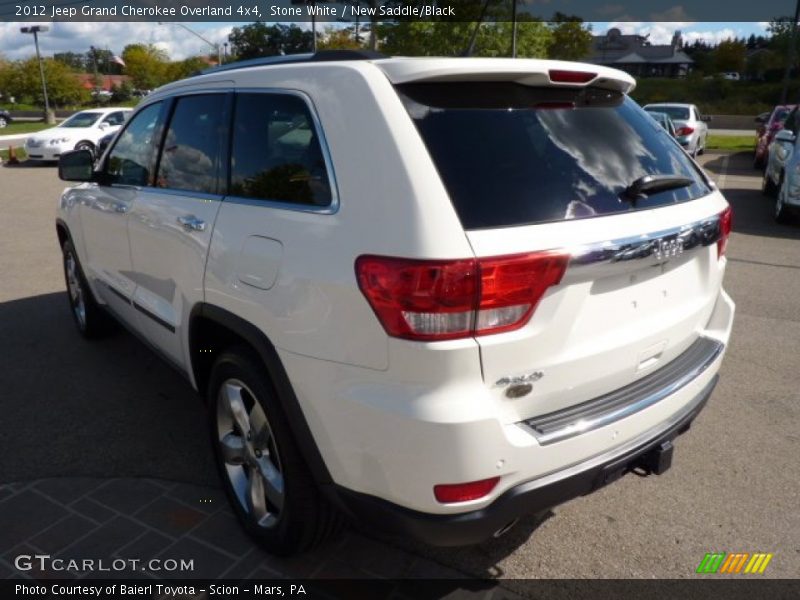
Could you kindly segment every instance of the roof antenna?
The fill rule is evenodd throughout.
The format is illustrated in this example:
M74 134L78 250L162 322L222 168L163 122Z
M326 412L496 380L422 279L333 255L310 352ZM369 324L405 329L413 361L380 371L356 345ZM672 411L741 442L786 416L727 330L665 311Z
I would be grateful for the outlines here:
M481 11L478 22L475 25L475 27L470 37L470 40L468 46L460 55L464 57L469 57L473 55L475 47L477 35L481 25L485 17L489 4L492 0L485 0L484 4Z

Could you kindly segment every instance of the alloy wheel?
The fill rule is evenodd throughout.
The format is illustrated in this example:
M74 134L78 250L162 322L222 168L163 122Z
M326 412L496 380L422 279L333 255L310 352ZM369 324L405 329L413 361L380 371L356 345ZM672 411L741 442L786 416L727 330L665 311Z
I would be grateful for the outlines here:
M226 473L239 503L256 525L265 528L274 527L277 523L284 505L285 496L282 466L271 427L262 407L248 387L240 380L228 379L219 387L217 402L217 426L218 442Z
M81 329L86 329L86 308L84 291L81 282L76 260L72 252L68 252L65 256L65 268L67 279L67 286L73 313Z

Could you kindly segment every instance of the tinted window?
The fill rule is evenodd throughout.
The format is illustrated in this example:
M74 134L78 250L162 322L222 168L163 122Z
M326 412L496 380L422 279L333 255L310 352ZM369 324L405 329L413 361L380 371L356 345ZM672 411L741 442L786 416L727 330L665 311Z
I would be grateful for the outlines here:
M157 187L208 193L217 193L217 171L219 150L221 146L221 133L224 95L220 94L188 96L178 99L163 143L156 181Z
M515 84L432 83L399 85L400 93L430 153L465 228L472 229L582 218L649 208L682 202L710 193L698 170L666 131L630 99L619 93L596 89L533 88ZM642 176L659 174L685 176L693 182L688 187L656 192L633 203L619 200L623 191Z
M124 121L125 112L115 112L110 114L103 119L103 122L108 124L112 126L121 125Z
M91 127L102 115L101 113L91 112L82 112L74 115L59 125L60 127L75 128Z
M647 108L665 113L673 120L689 120L689 109L685 107L671 106L660 106L656 105Z
M161 102L146 107L133 118L118 139L110 153L107 162L106 172L109 183L140 186L152 185L152 180L150 176L157 140L153 139L156 134L158 120L161 110Z
M316 206L328 206L331 202L331 190L321 145L307 104L299 97L282 94L239 94L236 101L231 162L231 180L230 193L237 196L295 203Z

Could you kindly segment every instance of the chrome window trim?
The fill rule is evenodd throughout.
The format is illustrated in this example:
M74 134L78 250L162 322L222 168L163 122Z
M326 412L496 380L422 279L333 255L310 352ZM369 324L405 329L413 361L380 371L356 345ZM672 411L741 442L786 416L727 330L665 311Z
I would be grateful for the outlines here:
M721 238L720 214L716 214L711 217L680 226L623 238L619 238L565 249L571 256L568 266L561 283L570 284L591 281L604 277L622 274L638 270L645 266L657 267L672 261L680 263L689 261L697 252L716 243Z
M262 206L271 208L318 214L334 214L338 212L340 205L338 186L328 143L315 104L308 94L300 90L276 87L245 87L234 89L235 94L245 93L254 94L290 95L301 99L308 109L324 160L331 194L331 203L326 206L313 206L284 201L228 195L224 197L224 201L241 204ZM231 127L235 116L235 109L232 116ZM229 151L227 159L231 160L231 155Z

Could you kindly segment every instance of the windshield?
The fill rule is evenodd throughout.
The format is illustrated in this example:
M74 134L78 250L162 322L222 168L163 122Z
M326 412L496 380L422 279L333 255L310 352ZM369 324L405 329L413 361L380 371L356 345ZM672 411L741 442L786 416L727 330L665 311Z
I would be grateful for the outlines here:
M787 118L791 110L787 108L781 108L774 111L772 118L772 123L783 123Z
M101 113L91 112L82 112L74 115L62 123L59 127L74 128L83 128L92 126L102 115Z
M634 102L620 93L597 89L533 88L512 83L420 83L399 85L398 90L428 149L465 229L498 227L582 218L651 208L688 201L711 192L701 174L673 138ZM646 175L667 175L691 179L690 186L659 191L633 204L620 201L620 195L636 180Z
M689 110L687 107L671 106L654 106L652 107L648 107L646 110L658 111L666 114L673 120L689 120Z

